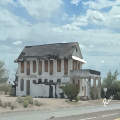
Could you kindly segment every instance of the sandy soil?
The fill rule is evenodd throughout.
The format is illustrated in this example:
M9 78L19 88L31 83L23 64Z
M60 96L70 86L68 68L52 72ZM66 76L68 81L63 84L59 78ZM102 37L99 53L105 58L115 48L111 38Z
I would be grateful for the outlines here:
M70 102L66 99L59 99L51 98L53 99L47 98L34 98L34 100L38 100L41 104L41 106L40 107L31 105L28 106L28 108L24 108L22 105L22 104L17 103L16 100L17 97L11 97L3 95L0 95L0 99L4 102L10 102L16 106L17 107L13 110L12 111L9 107L5 108L0 107L0 113L6 112L17 111L23 111L38 110L52 110L62 108L75 107L84 106L97 105L101 105L102 103L102 99L100 100L94 100L84 101L74 102ZM120 103L120 101L113 101L110 103Z

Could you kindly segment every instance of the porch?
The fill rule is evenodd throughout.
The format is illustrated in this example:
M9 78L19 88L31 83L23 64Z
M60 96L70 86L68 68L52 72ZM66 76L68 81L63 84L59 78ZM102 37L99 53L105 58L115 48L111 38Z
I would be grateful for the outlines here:
M71 70L70 73L70 82L74 84L78 84L80 89L79 95L80 97L84 97L90 99L96 99L101 98L101 73L98 71L93 70L89 69L82 69L80 70Z

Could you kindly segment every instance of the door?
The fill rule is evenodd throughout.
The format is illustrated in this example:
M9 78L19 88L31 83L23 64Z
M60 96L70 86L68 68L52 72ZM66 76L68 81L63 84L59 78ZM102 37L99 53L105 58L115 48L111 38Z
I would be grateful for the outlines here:
M26 95L30 95L30 80L27 80L26 83Z
M50 85L49 88L49 98L53 98L53 86Z

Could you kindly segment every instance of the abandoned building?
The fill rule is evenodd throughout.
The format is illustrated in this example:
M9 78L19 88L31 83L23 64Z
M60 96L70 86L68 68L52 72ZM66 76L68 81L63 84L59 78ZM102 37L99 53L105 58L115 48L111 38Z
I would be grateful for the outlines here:
M55 98L59 98L64 96L64 94L60 86L64 85L68 83L76 84L78 85L80 89L79 96L84 97L91 98L90 93L92 87L95 88L94 93L94 95L100 98L101 85L101 81L100 72L98 71L87 69L82 69L82 67L86 62L83 58L79 45L77 42L72 42L68 43L61 43L49 44L33 46L26 46L23 50L19 56L14 62L18 63L18 67L16 75L16 82L15 80L16 86L16 95L19 96L24 96L29 95L35 97L44 97Z

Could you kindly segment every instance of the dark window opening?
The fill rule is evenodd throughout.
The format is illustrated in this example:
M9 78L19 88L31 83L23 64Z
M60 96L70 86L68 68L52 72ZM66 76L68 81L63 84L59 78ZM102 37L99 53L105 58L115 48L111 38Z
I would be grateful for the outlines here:
M60 84L61 84L61 79L57 79L57 83Z
M53 73L53 60L50 60L50 75L54 74Z
M33 80L33 83L36 84L37 84L36 80Z
M41 84L42 83L42 79L38 79L38 84Z
M44 83L48 83L48 79L46 79L45 78Z
M27 75L30 75L30 63L31 62L27 61Z
M22 78L20 82L20 87L21 91L24 91L24 80Z
M64 59L64 75L68 75L68 59Z
M39 61L39 63L38 70L40 76L42 73L42 61Z

